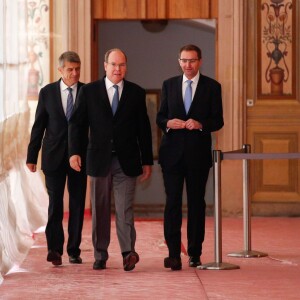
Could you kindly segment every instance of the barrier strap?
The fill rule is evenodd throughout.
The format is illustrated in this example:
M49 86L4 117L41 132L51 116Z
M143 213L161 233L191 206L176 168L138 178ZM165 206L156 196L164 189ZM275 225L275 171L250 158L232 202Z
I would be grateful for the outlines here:
M252 160L250 159L255 160L274 159L300 159L300 153L241 153L229 152L225 152L223 153L222 154L222 159L225 160L245 160L243 159Z

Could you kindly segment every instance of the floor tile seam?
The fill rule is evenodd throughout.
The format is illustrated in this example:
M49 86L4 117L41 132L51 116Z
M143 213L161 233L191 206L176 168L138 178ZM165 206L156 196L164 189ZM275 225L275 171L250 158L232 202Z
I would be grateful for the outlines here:
M199 282L199 284L202 290L205 297L206 298L202 300L208 300L209 298L204 286L203 282L202 282L199 274L201 273L196 270L198 269L195 269L194 272Z
M281 259L268 255L268 259L272 260L273 261L279 262L283 264L294 266L299 266L299 264L297 263L295 263L289 260Z

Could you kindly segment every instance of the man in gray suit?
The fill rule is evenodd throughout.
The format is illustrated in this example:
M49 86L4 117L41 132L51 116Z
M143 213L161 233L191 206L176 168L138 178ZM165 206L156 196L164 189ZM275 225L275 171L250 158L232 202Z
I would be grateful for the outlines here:
M135 84L124 79L127 69L127 58L124 52L119 49L111 49L105 55L104 67L107 75L102 79L86 85L82 88L78 96L78 101L70 121L69 130L69 142L70 164L75 171L81 171L82 159L80 151L83 138L81 128L89 127L89 141L87 151L86 163L87 173L90 177L91 187L92 219L92 235L95 261L92 269L105 269L108 258L108 248L110 241L111 217L111 192L114 192L117 234L123 258L123 266L125 271L130 271L134 269L139 257L135 250L136 233L134 225L133 202L137 176L141 175L140 181L148 179L151 174L151 167L153 163L151 129L145 102L145 90Z

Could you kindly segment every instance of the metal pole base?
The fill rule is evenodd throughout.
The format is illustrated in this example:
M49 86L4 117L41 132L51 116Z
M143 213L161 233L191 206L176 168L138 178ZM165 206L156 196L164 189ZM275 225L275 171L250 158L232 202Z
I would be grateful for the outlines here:
M206 270L227 270L237 269L241 268L237 265L226 263L222 263L214 262L212 263L204 264L197 267L197 269Z
M246 258L257 257L264 257L269 255L266 253L261 252L257 251L249 250L244 250L242 251L228 254L227 256L234 257L242 257Z

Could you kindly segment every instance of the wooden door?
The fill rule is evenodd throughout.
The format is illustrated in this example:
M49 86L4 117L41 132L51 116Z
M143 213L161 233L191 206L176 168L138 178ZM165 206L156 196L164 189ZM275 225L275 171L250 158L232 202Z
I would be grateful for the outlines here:
M299 63L299 50L296 49L298 36L296 24L297 16L297 1L283 1L283 3L277 4L270 1L258 1L249 2L249 10L255 13L248 18L248 33L247 48L248 52L247 67L247 143L251 145L253 153L300 152L300 106L298 90L300 84L296 81L297 75L296 67ZM283 215L300 215L300 193L299 189L300 183L300 168L299 160L277 159L279 160L261 160L251 161L250 192L254 214Z

